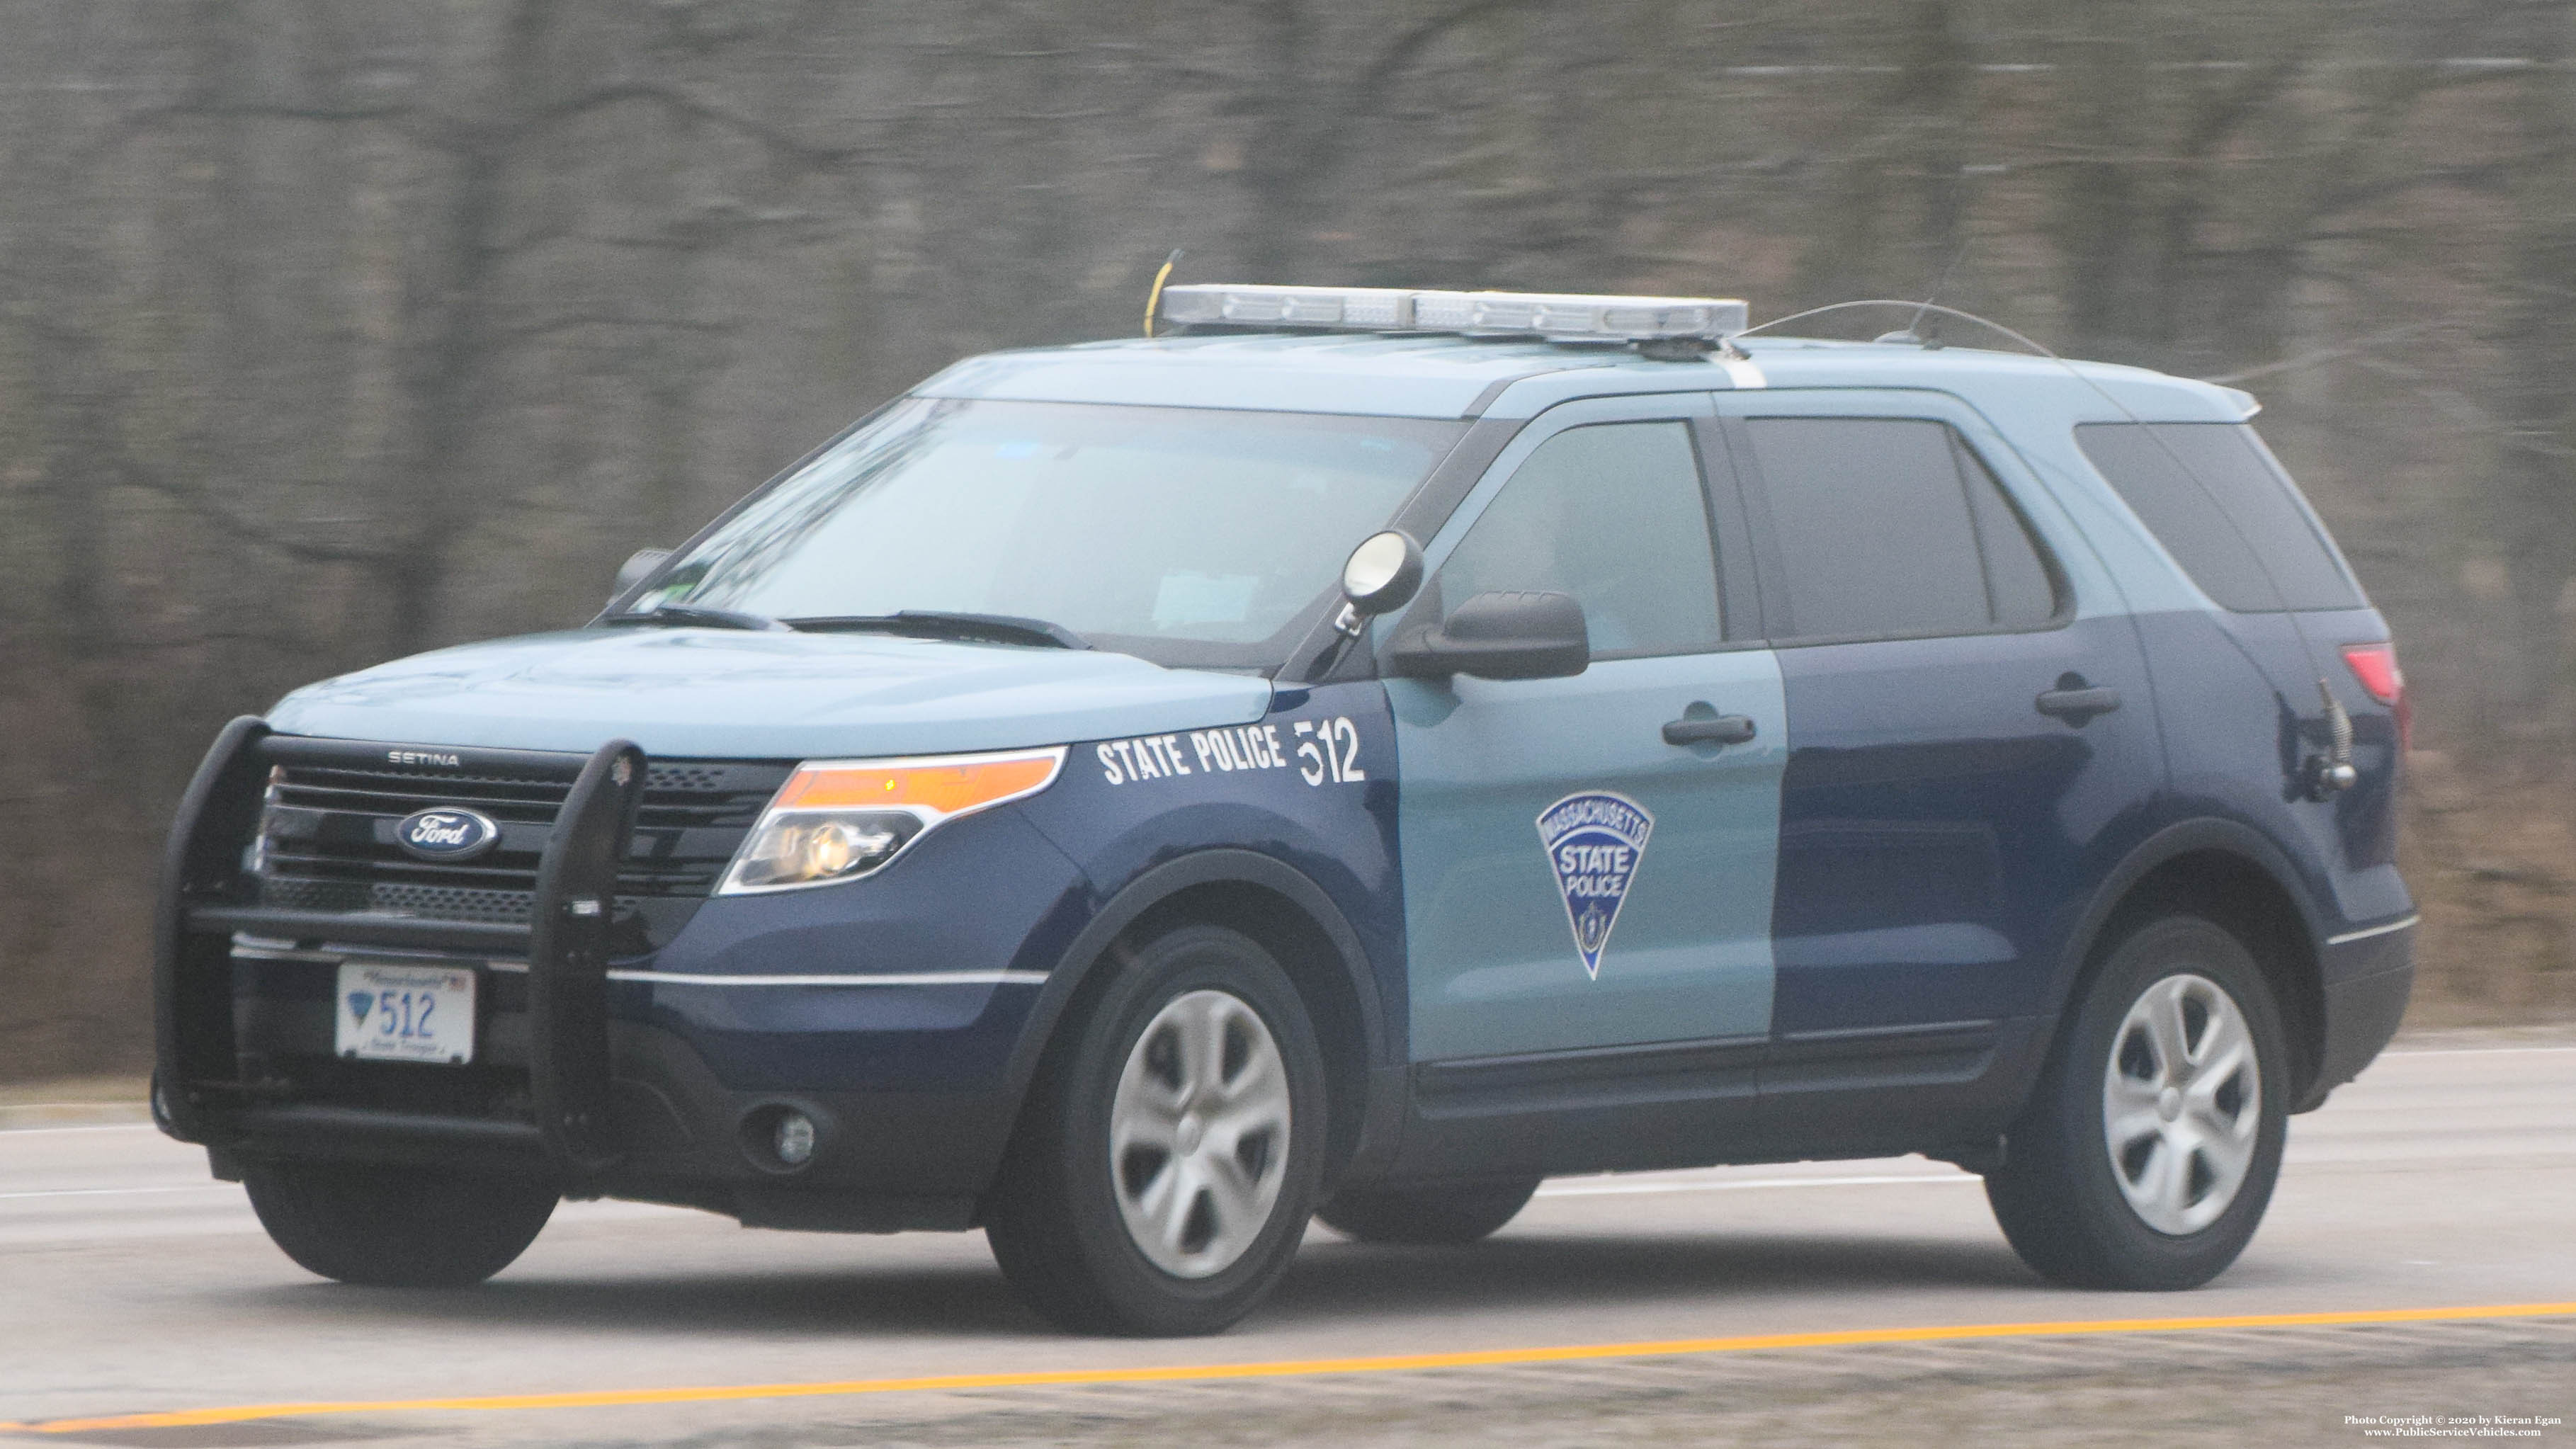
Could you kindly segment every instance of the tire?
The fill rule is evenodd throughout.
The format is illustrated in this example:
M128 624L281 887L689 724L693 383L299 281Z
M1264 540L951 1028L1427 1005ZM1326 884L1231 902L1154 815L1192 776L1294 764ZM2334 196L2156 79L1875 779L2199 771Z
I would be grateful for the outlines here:
M1464 1245L1479 1241L1503 1227L1526 1206L1540 1182L1534 1177L1500 1182L1416 1185L1398 1189L1366 1189L1341 1193L1317 1213L1320 1220L1333 1229L1360 1242L1411 1245Z
M1043 1316L1072 1331L1161 1336L1213 1333L1241 1319L1285 1272L1312 1211L1321 1171L1326 1107L1323 1060L1299 994L1273 958L1250 938L1224 927L1190 924L1158 937L1123 962L1042 1066L985 1215L988 1241L1012 1289Z
M449 1288L476 1285L510 1265L537 1236L560 1198L557 1188L541 1179L364 1164L284 1161L245 1164L243 1180L253 1208L272 1240L296 1263L319 1276L366 1286Z
M2074 1016L2024 1115L2008 1136L2005 1163L1986 1177L1987 1196L2007 1239L2030 1267L2062 1285L2092 1289L2175 1290L2201 1286L2233 1263L2256 1231L2278 1176L2291 1087L2286 1044L2270 989L2250 952L2231 933L2203 918L2173 914L2141 924L2112 950Z

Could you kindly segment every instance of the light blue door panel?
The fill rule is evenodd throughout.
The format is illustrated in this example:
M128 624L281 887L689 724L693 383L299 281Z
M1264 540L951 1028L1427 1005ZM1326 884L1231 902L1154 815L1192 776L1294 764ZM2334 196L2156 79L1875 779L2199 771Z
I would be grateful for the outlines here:
M1408 928L1412 1058L1428 1060L1767 1034L1774 978L1769 936L1788 725L1779 665L1769 650L1750 649L1596 662L1576 678L1531 681L1389 680L1403 771L1400 835ZM1553 859L1539 819L1555 803L1586 792L1622 796L1652 817L1643 849L1627 860L1606 835L1562 834L1562 843L1600 842L1602 864L1626 868L1626 888L1590 971L1558 867L1593 860L1580 854ZM1660 730L1695 704L1755 721L1756 738L1736 745L1667 745Z

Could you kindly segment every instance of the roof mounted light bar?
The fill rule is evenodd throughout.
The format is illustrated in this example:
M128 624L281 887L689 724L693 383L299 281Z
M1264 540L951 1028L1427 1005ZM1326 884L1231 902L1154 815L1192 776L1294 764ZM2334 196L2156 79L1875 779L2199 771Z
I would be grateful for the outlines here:
M1719 342L1748 327L1747 303L1731 299L1225 284L1188 284L1163 288L1160 318L1168 323L1480 335L1540 335L1554 342Z

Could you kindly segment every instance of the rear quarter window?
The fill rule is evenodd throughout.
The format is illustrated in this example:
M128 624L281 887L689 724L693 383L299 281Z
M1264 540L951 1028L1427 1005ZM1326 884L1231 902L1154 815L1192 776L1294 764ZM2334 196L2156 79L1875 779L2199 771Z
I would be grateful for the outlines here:
M2229 423L2104 423L2078 425L2075 437L2086 456L2210 599L2232 612L2336 610L2363 607L2363 595L2329 542L2300 501L2289 479L2249 426Z

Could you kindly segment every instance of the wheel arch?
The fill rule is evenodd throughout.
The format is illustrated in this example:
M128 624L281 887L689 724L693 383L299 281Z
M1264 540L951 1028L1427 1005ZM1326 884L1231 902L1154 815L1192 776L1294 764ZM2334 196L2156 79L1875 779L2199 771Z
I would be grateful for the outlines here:
M1385 1009L1366 950L1343 912L1312 878L1269 855L1236 848L1213 848L1184 855L1148 870L1117 892L1066 947L1043 989L1012 1055L1006 1085L1016 1116L1026 1110L1028 1093L1049 1053L1063 1044L1126 947L1185 922L1205 922L1241 930L1272 952L1306 1003L1326 1065L1328 1110L1325 1190L1358 1165L1389 1158L1400 1121L1402 1065L1390 1065Z
M2182 910L2204 916L2232 931L2253 955L2272 988L2292 1057L2292 1111L2313 1108L2324 1045L2322 922L2285 851L2252 827L2222 819L2197 819L2168 826L2139 844L2094 893L2070 938L2050 993L2050 1051L2036 1055L2024 1096L2059 1047L2077 1001L2108 955L2134 924L2152 914Z

